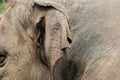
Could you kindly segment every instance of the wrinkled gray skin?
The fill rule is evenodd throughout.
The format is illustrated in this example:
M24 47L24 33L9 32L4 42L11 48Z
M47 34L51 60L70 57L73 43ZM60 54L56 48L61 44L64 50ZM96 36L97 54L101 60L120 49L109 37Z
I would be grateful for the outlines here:
M0 80L54 80L108 80L119 80L120 78L120 23L120 0L70 0L64 1L66 0L60 0L57 2L57 0L53 1L55 2L65 7L66 9L67 14L72 36L72 44L70 45L70 49L67 49L67 52L60 58L55 61L55 65L52 65L52 69L44 63L41 60L39 54L37 54L37 44L38 30L36 30L35 23L39 14L41 17L45 16L45 15L49 9L47 6L47 8L39 6L34 4L34 0L26 0L22 1L16 0L19 2L14 3L14 0L11 4L10 2L9 5L1 20L0 25L0 56L3 55L7 56L6 60L0 63L0 76ZM50 20L52 24L52 17Z

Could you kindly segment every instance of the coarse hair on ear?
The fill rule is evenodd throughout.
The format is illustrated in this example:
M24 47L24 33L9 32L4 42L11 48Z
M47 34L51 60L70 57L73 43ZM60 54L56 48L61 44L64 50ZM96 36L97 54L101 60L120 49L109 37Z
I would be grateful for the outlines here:
M50 7L51 8L47 10L44 16L45 17L38 16L37 20L36 29L40 31L40 35L39 33L37 40L38 42L41 46L41 48L37 51L40 53L40 57L44 64L48 65L51 69L52 68L57 60L64 55L65 51L66 48L70 48L70 43L72 42L71 38L71 34L68 21L67 17L63 11L64 11L63 8L64 10L63 6L61 9L61 5L60 5L53 3L47 2L46 4L44 1L40 2L38 2L42 0L35 0L35 4L48 8Z

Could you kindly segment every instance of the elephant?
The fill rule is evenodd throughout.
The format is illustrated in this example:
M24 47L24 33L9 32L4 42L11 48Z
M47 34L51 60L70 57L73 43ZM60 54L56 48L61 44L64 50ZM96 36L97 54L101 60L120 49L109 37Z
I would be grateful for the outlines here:
M0 21L0 80L119 80L120 78L120 49L120 24L119 22L120 18L119 14L120 10L120 0L7 0L7 7Z

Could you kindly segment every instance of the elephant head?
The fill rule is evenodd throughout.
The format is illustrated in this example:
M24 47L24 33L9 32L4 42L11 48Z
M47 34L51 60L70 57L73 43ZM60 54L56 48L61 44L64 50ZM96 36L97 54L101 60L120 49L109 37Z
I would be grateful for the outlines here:
M0 80L51 80L51 72L53 67L55 63L60 57L64 55L66 47L67 48L69 48L69 44L71 43L70 33L67 15L65 12L65 9L61 5L54 2L50 1L34 0L26 0L22 1L18 0L11 0L9 1L8 2L8 7L2 17L0 23L0 72Z

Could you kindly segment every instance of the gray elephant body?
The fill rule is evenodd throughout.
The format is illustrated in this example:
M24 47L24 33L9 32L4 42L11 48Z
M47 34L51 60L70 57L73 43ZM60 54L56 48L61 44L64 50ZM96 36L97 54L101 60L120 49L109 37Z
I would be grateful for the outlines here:
M76 66L78 69L75 79L76 80L118 80L120 79L119 74L120 70L119 66L120 67L119 61L120 61L119 55L120 49L119 50L120 39L120 35L119 31L120 29L119 18L120 20L119 14L120 10L118 9L120 8L119 4L119 0L114 1L102 0L81 0L73 1L75 0L70 0L69 2L65 4L66 9L68 10L67 13L69 17L70 26L72 34L72 42L71 47L66 56L67 56L68 62L71 61L75 62ZM72 76L69 76L71 71L72 75L76 74L73 72L75 71L69 70L68 73L66 71L66 78L64 75L65 80L72 80ZM65 65L66 67L66 64L61 64L58 66L62 65L63 66ZM62 63L65 62L64 58ZM70 68L70 66L67 67ZM62 67L57 68L60 69L60 68ZM74 68L73 66L72 70Z
M7 59L7 63L0 70L0 79L3 80L60 80L120 80L120 56L119 52L120 52L119 46L120 42L120 34L119 32L120 28L119 19L120 21L119 11L120 5L119 0L68 0L51 0L50 2L46 0L42 3L41 0L33 0L27 1L29 0L21 1L20 0L13 1L8 8L3 16L1 20L0 27L0 38L1 36L0 45L0 49L1 53L8 52ZM44 39L44 37L37 38L40 34L38 29L35 28L35 24L39 25L39 20L43 19L44 17L46 26L47 26L45 32L43 28L43 33L46 32L45 37L48 40L41 40L41 38ZM41 57L39 54L34 54L38 52L38 47L37 41L39 41L46 49L42 48L43 53L45 49L46 55L41 53ZM69 47L69 43L65 40L67 35L69 39L69 28L72 35L72 42L69 49L66 49L66 47ZM65 35L58 31L62 28L64 32L64 27L58 27L54 29L52 26L54 23L54 21L57 26L61 25L62 26L70 26L65 29ZM54 37L52 41L50 36ZM52 32L56 34L48 34ZM36 6L33 5L36 1ZM68 20L69 24L66 24ZM41 23L39 27L42 27ZM51 44L54 45L51 48ZM64 53L61 55L61 51ZM60 50L62 45L62 50ZM49 55L49 50L51 52ZM38 5L37 1L39 2L39 4ZM45 41L45 44L42 43ZM62 42L60 41L62 38ZM40 59L38 58L42 58L42 60Z

